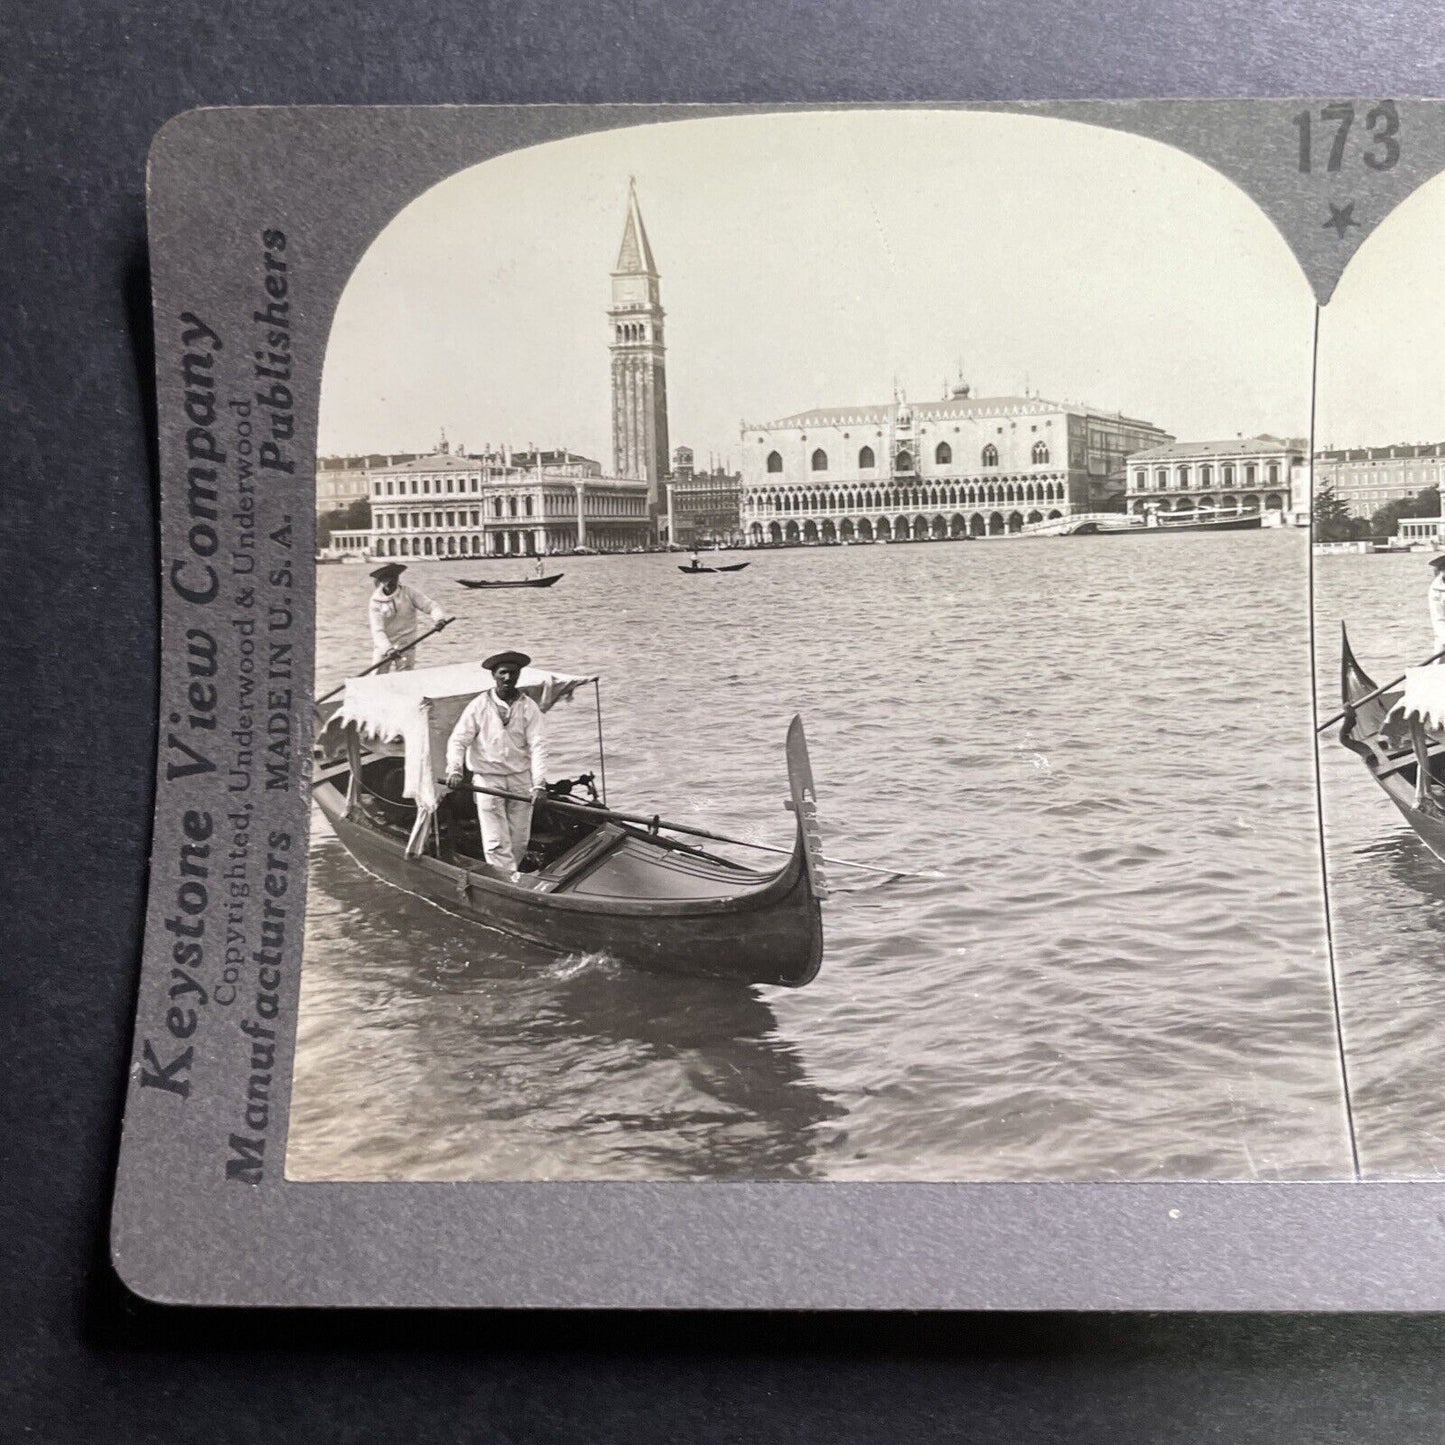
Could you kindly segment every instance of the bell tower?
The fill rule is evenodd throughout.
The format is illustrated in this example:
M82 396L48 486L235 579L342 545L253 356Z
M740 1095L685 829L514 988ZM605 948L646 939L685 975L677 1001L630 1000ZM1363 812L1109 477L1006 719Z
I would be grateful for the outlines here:
M647 480L649 511L655 520L664 507L669 451L665 364L664 313L660 299L660 279L641 216L634 181L630 177L626 219L616 266L611 275L611 304L609 309L613 427L613 465L616 476Z

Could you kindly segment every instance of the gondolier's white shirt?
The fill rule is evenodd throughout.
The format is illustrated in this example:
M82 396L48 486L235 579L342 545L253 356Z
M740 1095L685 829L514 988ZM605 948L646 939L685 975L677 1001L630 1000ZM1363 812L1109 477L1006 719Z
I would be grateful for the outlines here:
M1445 647L1445 573L1434 577L1430 584L1428 592L1429 611L1434 632L1436 650Z
M420 631L420 618L425 612L434 621L440 622L446 615L442 607L417 589L401 583L389 597L378 586L370 599L369 612L370 629L374 645L379 653L411 643Z
M529 775L533 787L542 787L546 782L547 759L542 712L533 700L521 692L508 706L501 703L490 689L473 700L463 712L449 739L447 750L447 773L459 770L464 764L476 775L498 779Z

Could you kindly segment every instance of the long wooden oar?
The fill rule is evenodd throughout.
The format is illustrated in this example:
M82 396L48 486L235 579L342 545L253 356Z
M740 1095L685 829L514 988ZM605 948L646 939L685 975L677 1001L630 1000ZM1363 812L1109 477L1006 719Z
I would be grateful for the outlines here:
M1352 701L1350 705L1319 725L1315 731L1320 732L1340 721L1362 704L1375 698L1404 682L1407 674L1403 674L1390 682L1380 686ZM1445 647L1441 649L1418 665L1422 667L1430 665L1445 658Z
M422 641L442 630L454 619L449 618L443 620L405 646L394 650L398 657L414 648ZM357 677L364 677L376 671L394 658L388 655L358 674ZM319 705L335 696L344 690L347 684L343 682L322 697L315 699L314 705Z
M604 819L642 825L654 832L660 829L719 842L790 856L794 850L741 839L694 827L665 821L656 816L635 815L611 810L600 806L573 803L549 796L542 800L550 807L596 819ZM884 874L894 878L912 877L916 875L837 858L824 858L823 863ZM460 790L522 802L534 801L529 797L476 784L466 785ZM437 778L438 785L447 786L445 779Z

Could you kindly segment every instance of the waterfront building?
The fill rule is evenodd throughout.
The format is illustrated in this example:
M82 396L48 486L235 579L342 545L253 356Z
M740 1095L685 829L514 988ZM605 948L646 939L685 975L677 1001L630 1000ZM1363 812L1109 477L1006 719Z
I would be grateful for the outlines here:
M366 457L348 456L344 457L318 457L316 465L315 494L315 509L318 516L347 507L357 501L367 499L370 491Z
M674 453L673 466L666 484L666 507L664 539L688 547L740 543L743 537L740 518L741 474L714 467L705 472L697 472L691 447L678 447Z
M1400 518L1393 542L1394 546L1404 548L1440 547L1445 541L1445 515Z
M373 469L414 459L418 453L400 453L317 457L315 491L315 508L318 516L345 508L354 503L368 498L371 492L370 474Z
M1316 483L1321 489L1327 485L1353 516L1367 519L1388 502L1408 499L1426 487L1445 488L1445 443L1319 450L1314 457Z
M640 212L635 185L630 182L624 230L615 269L611 276L611 303L609 310L614 475L646 481L649 511L654 522L664 509L669 450L665 357L664 312L660 298L660 278Z
M1420 549L1428 547L1437 549L1445 545L1445 488L1440 488L1438 507L1427 514L1401 517L1398 522L1396 534L1391 540L1391 547ZM1437 488L1441 485L1435 481Z
M1117 507L1126 489L1124 459L1129 453L1170 441L1170 435L1154 424L1079 404L1052 402L1037 396L976 397L962 380L940 401L813 409L766 423L744 423L740 523L749 544L918 540L1001 534L1065 516Z
M1311 488L1306 439L1262 435L1218 441L1177 442L1132 453L1128 459L1127 509L1135 514L1264 512L1308 521Z
M606 553L646 547L654 535L644 480L604 476L599 463L566 450L531 450L470 456L442 451L372 471L370 555L387 558L533 555L571 551L579 546Z
M317 556L326 559L338 559L351 556L364 560L372 555L372 532L365 529L349 529L347 530L333 530L326 546L319 549Z

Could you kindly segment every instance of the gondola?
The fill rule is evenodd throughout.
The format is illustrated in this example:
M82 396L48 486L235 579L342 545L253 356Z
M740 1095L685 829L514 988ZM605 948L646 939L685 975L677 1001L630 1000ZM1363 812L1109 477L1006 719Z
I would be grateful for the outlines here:
M1154 536L1179 533L1214 533L1261 530L1264 516L1257 511L1216 517L1200 513L1176 520L1159 517L1149 523L1120 515L1118 522L1093 520L1080 524L1065 535L1132 536Z
M556 584L566 574L559 573L521 579L481 580L456 579L462 586L472 589L486 589L531 587L535 588L550 587Z
M813 782L801 720L795 717L787 733L786 756L791 808L797 818L792 847L781 868L759 871L666 835L667 825L645 815L617 813L598 800L590 774L552 786L534 810L531 846L515 880L484 863L472 796L439 786L448 736L466 703L493 683L477 664L459 665L352 679L335 710L319 718L313 796L342 844L365 871L462 919L566 953L596 952L651 971L728 980L741 985L803 986L816 976L822 957L821 900L825 893L816 828ZM546 710L592 680L526 668L518 684ZM580 801L569 795L579 785L588 791Z
M1416 807L1417 758L1403 727L1392 725L1391 716L1410 685L1410 673L1403 687L1388 689L1376 696L1377 686L1355 659L1345 630L1342 626L1341 696L1345 709L1338 741L1364 761L1372 776L1434 856L1445 863L1445 815ZM1445 739L1433 733L1428 750L1431 781L1445 789ZM1445 676L1445 668L1416 669Z
M750 566L749 561L725 566L712 567L694 564L684 565L679 564L678 570L685 574L724 573L732 573L739 572Z
M1180 519L1160 517L1156 518L1155 525L1144 530L1170 533L1179 532L1227 532L1261 530L1263 525L1263 514L1257 511L1217 516L1210 516L1204 513L1197 513L1193 516Z

